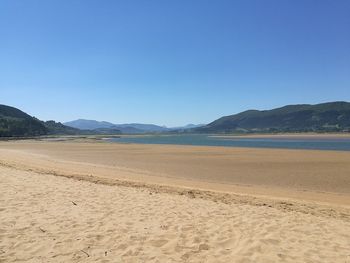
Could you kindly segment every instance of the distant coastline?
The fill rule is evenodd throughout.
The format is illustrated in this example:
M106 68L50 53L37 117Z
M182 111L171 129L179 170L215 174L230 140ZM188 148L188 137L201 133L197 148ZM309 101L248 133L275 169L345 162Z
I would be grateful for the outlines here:
M350 138L350 132L334 133L328 132L322 133L318 133L310 132L308 133L259 133L253 134L255 133L245 134L218 134L210 135L210 137L219 138Z
M26 138L35 136L62 135L102 135L107 136L111 135L150 134L200 134L245 135L267 134L265 135L286 134L298 134L310 133L315 134L332 133L350 133L350 102L338 102L340 101L311 105L306 104L296 105L289 105L279 108L268 110L249 110L236 114L222 117L206 125L199 125L189 124L183 127L169 128L152 124L131 123L129 124L115 124L102 121L80 119L62 124L62 123L54 121L42 121L16 108L5 105L0 105L0 137L15 137Z

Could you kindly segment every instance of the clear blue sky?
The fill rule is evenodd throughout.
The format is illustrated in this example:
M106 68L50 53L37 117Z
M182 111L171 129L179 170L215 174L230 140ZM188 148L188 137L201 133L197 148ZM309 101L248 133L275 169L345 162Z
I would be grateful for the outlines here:
M0 103L15 106L43 120L53 119L61 122L81 118L112 121L116 123L137 122L173 126L191 123L207 123L219 117L250 109L267 109L287 104L304 103L315 103L338 100L350 100L350 0L344 0L181 0L126 0L122 1L60 0L0 0Z

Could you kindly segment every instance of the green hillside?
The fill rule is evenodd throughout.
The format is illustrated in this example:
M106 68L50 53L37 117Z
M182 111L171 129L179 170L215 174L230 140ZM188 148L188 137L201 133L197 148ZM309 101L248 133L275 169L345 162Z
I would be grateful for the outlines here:
M0 105L0 137L24 136L33 136L44 135L48 133L47 127L45 127L44 123L37 119L13 107L8 106L4 105Z
M63 125L62 123L53 121L54 120L52 120L44 122L44 124L47 129L47 134L52 135L72 135L83 134L83 132L81 130ZM89 134L87 131L86 134Z
M37 136L44 135L61 134L68 135L79 134L81 131L78 129L72 128L56 122L52 121L43 122L31 116L16 108L4 105L0 105L0 137L20 137Z
M313 105L304 104L300 105L291 105L269 110L257 111L259 110L250 110L233 115L223 117L201 128L195 129L196 132L215 133L229 133L236 132L240 133L263 132L337 132L350 131L350 103L346 102L332 102Z

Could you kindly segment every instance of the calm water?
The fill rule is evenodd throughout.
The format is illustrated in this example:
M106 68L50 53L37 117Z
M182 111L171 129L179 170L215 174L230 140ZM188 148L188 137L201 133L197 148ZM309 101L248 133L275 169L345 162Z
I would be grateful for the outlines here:
M215 146L238 147L270 148L302 149L334 150L346 151L350 151L350 138L219 138L206 135L154 135L150 136L140 136L138 137L134 136L117 138L107 139L112 142L123 143L159 144L188 145Z

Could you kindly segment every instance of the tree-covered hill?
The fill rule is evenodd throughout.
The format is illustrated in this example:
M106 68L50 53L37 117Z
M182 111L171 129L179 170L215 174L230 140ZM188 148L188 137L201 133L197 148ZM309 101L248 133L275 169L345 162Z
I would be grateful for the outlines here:
M350 131L350 103L346 102L331 102L314 105L305 104L297 105L290 105L270 110L265 110L261 111L255 110L249 110L233 115L222 117L203 127L194 130L197 132L214 133L223 133L240 132L244 133L259 132L337 132Z
M4 105L0 105L0 137L24 136L33 136L44 135L48 133L48 130L44 123L37 119L13 107L8 106Z
M78 129L72 128L64 125L60 123L52 121L43 122L34 117L31 116L16 108L4 105L0 105L0 137L26 137L30 136L51 135L55 134L70 135L79 134L82 132Z
M83 132L81 130L63 125L62 123L53 121L54 120L52 120L44 122L44 124L47 129L47 134L52 135L72 135L83 134ZM87 131L86 133L88 134Z

